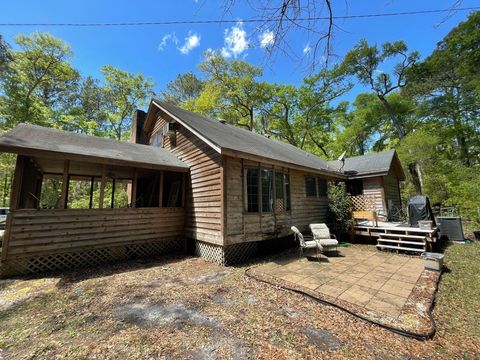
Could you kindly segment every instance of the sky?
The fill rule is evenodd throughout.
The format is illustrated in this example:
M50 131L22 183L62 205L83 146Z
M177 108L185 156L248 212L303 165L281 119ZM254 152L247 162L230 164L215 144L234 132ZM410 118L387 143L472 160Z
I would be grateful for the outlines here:
M293 57L278 53L268 59L266 50L275 35L267 28L258 29L258 24L241 22L259 15L248 6L246 1L237 1L227 14L222 7L226 0L178 0L174 1L118 0L88 0L76 1L54 0L16 0L1 2L0 23L101 23L124 22L228 19L236 22L227 24L189 24L152 26L102 27L0 26L0 32L15 49L14 38L16 34L46 31L70 44L74 52L73 64L84 75L100 76L99 70L102 65L109 64L134 73L141 73L152 78L156 83L155 91L159 91L179 74L191 71L198 73L198 65L207 49L218 50L227 58L243 59L264 68L263 80L280 83L299 84L308 71L311 41L305 31L290 33L288 39ZM364 38L370 43L381 43L386 41L405 40L411 50L418 50L422 57L428 56L443 37L455 26L467 17L468 11L459 11L446 18L446 14L432 14L335 20L336 27L332 41L333 52L339 61L360 39ZM451 7L455 0L367 0L333 0L333 14L339 16L443 9ZM471 7L480 6L479 0L463 0L460 7ZM364 89L357 86L355 90L345 97L351 101L353 95Z

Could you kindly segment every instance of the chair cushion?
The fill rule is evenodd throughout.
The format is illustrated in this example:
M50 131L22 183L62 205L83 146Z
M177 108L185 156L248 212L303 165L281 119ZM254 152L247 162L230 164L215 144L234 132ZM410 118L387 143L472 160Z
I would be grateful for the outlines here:
M321 245L319 244L315 241L306 241L304 247L309 248L313 248L320 247L321 250Z
M319 241L322 246L336 246L338 245L338 241L334 239L320 239Z

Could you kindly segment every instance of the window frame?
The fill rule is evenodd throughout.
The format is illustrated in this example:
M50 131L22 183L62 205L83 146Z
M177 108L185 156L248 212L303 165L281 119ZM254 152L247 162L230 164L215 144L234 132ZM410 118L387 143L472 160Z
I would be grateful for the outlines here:
M314 199L324 198L328 196L328 182L329 182L328 178L325 178L320 176L308 174L304 176L305 182L305 197L308 198L316 198ZM307 178L313 178L315 182L315 195L308 195L307 190ZM324 193L320 191L320 182L323 182L321 181L325 182L325 191Z
M244 214L264 214L287 213L291 213L291 193L290 174L288 170L278 170L273 167L257 166L244 166L243 169L244 174L243 175L244 182L243 183L244 205ZM257 186L258 210L256 211L249 211L248 206L248 188L247 175L249 170L257 170L258 172ZM271 180L272 184L271 193L272 197L271 210L267 211L263 210L263 195L262 170L271 171ZM277 196L276 179L277 174L281 174L282 179L284 211L278 211L276 207ZM287 194L287 184L285 181L286 176L288 179L288 188L289 192Z

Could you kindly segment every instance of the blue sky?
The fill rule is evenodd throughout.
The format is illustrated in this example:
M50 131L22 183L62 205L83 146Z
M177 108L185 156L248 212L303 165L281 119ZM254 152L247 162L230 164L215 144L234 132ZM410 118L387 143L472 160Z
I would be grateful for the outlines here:
M226 56L242 58L257 65L265 65L265 50L261 45L261 39L267 44L270 38L269 34L256 31L255 24L200 24L167 26L66 28L52 27L12 27L0 26L0 32L10 44L17 33L30 33L34 31L47 31L69 43L75 52L74 65L85 75L99 76L99 66L110 64L135 73L140 72L156 81L157 92L178 74L190 71L198 72L197 64L201 61L203 52L209 49L221 49ZM3 2L0 14L0 23L57 22L120 22L207 19L225 18L239 20L251 18L257 15L247 6L240 3L225 16L221 7L222 0L133 1L121 0L112 1L92 0L75 1L55 0L32 1L17 0ZM336 30L332 49L341 58L361 37L376 43L404 39L411 49L417 50L426 57L451 28L467 18L468 12L459 11L445 21L445 14L436 14L360 19L335 20L341 30ZM406 1L397 0L345 1L333 1L335 15L373 14L449 8L455 0L428 0ZM304 58L304 50L310 44L306 33L298 32L290 35L289 42L293 52L299 56L295 60L279 53L264 66L264 79L270 81L298 84L305 75L308 58ZM479 6L478 0L463 0L462 7ZM358 88L346 97L352 99L353 94L362 89Z

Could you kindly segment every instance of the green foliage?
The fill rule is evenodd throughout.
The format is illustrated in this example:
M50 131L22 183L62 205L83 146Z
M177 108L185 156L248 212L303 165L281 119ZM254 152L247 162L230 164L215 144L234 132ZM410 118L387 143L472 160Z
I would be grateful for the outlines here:
M204 82L197 78L196 74L189 72L185 74L180 74L172 81L167 84L166 89L161 92L162 96L165 101L172 103L176 105L180 105L192 102L199 97L204 87Z
M339 237L344 233L352 226L351 203L351 198L347 191L346 186L344 182L340 182L337 184L333 183L329 183L328 189L329 211L329 222L331 225L335 234Z
M127 140L129 137L129 132L131 125L130 120L133 113L139 106L143 106L147 104L147 99L153 97L153 82L149 79L144 78L142 74L135 75L106 64L101 68L101 72L105 80L104 93L107 117L103 126L109 136L113 137L118 140Z

